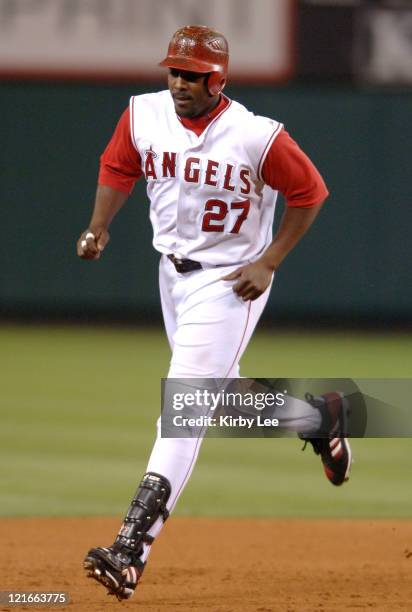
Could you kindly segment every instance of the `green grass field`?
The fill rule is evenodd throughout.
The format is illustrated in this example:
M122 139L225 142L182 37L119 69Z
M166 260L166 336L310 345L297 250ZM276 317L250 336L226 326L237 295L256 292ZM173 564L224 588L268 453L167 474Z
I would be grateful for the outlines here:
M0 514L4 516L122 514L144 470L154 438L154 424L159 413L160 379L168 370L169 350L162 330L71 327L30 327L4 326L0 328L1 383L0 426ZM322 476L319 458L308 447L303 454L298 439L207 439L204 444L195 472L175 511L180 515L329 517L411 517L410 475L412 471L412 439L357 439L353 441L355 460L350 483L337 490ZM269 329L256 334L242 362L242 374L247 376L288 377L412 377L412 336L396 334L308 332L284 333Z

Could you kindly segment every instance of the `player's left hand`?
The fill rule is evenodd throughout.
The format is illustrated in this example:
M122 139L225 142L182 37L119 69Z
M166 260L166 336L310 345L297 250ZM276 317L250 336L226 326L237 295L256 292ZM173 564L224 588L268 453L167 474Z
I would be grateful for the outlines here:
M273 269L268 266L267 263L261 260L259 260L241 267L226 276L222 277L222 280L238 280L233 286L233 291L245 301L254 300L261 296L271 283L273 273Z

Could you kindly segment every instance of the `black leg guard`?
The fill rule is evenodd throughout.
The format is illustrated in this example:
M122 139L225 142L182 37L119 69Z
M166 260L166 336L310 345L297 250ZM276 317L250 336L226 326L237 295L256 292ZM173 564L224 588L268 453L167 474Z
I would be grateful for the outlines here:
M114 544L116 549L128 555L131 559L139 557L143 551L143 543L151 544L154 539L146 533L161 515L164 522L169 516L166 505L171 493L171 485L167 478L155 473L150 472L145 474L138 488L129 508L126 516Z

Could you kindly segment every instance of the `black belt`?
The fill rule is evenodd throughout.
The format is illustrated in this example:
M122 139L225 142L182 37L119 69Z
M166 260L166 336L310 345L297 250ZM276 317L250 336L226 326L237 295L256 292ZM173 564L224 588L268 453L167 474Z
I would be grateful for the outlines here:
M171 254L167 255L167 256L174 265L177 272L180 273L186 273L197 270L202 269L202 265L198 262L193 260L187 259L180 259Z

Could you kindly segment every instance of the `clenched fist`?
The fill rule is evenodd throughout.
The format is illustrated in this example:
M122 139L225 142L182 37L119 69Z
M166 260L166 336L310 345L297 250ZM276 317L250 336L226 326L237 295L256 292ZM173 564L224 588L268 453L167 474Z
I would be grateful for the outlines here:
M101 254L108 242L110 238L108 231L102 227L94 230L88 229L83 232L77 242L77 255L83 259L94 260L99 259Z

